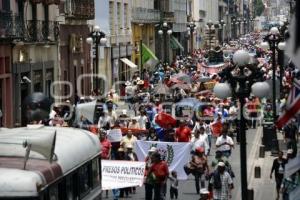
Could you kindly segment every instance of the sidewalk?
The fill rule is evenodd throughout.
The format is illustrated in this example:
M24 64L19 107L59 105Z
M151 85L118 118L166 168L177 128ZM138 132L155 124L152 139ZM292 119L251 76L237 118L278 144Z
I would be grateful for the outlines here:
M254 190L254 199L257 200L266 199L271 200L275 200L276 198L276 186L274 173L272 179L270 179L270 174L273 162L273 161L276 157L272 156L270 151L266 151L265 153L265 157L263 158L259 158L259 149L258 147L255 153L255 157L254 162L250 169L250 173L249 182L248 188ZM283 141L283 136L281 132L277 132L277 136L279 144L279 149L283 151L285 156L287 151L286 146ZM256 167L260 167L261 169L261 177L259 178L255 178L255 172L254 168ZM263 135L262 131L263 131L261 127L261 129L260 134Z

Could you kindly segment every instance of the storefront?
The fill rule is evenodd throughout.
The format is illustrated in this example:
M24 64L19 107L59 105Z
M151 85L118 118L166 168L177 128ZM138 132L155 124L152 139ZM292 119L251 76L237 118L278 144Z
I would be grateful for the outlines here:
M13 123L12 98L12 86L11 65L11 46L12 45L8 44L7 45L3 44L4 45L0 45L0 109L2 113L2 117L0 117L1 123L0 121L0 126L9 127L13 127Z
M51 94L50 89L51 89L51 85L54 79L54 61L44 61L46 62L29 63L31 62L17 63L13 64L14 90L13 88L15 98L14 105L16 105L14 108L17 114L15 117L15 122L20 125L24 126L27 122L24 108L23 104L26 97L34 92L40 92L44 93L47 97L51 98Z

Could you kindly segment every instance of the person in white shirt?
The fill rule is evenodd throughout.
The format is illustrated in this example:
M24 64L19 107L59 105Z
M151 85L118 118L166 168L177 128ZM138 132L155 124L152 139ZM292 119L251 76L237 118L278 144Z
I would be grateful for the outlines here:
M228 131L228 124L226 123L225 122L222 126L222 135L217 138L216 143L217 151L223 152L222 153L222 155L226 157L229 157L231 154L231 150L234 146L234 143L231 137L227 135Z
M204 134L204 129L202 126L202 128L198 130L194 133L194 138L193 136L191 140L192 146L192 152L195 152L197 148L202 147L204 150L205 155L207 155L209 151L209 146L207 140L208 139L204 137L206 136L200 136L200 134L201 130Z
M146 124L148 121L148 119L146 115L145 111L141 111L140 116L137 117L137 118L139 125L140 129L142 129L146 130Z
M200 127L204 127L204 129L205 129L207 125L205 123L204 124L202 120L197 118L197 122L196 120L195 125L192 131L193 133L201 129L200 128Z

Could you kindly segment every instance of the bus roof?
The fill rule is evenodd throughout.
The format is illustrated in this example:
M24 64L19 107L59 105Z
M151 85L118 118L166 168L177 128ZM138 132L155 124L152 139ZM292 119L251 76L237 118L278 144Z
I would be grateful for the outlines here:
M42 186L42 187L54 181L61 176L71 171L85 162L100 154L100 143L97 136L87 131L81 129L58 127L38 127L30 128L26 127L0 130L0 197L4 195L7 196L10 191L16 197L15 193L21 192L23 195L26 189L29 193L33 192L37 193L37 185ZM27 165L26 170L23 170L24 158L26 149L21 144L27 139L36 139L39 135L55 131L57 133L56 137L55 154L57 156L57 160L50 163L41 155L33 151L30 152L30 156ZM20 187L17 186L20 181L24 181L25 183L20 183ZM25 185L24 184L31 181L34 183ZM11 187L13 191L10 190Z

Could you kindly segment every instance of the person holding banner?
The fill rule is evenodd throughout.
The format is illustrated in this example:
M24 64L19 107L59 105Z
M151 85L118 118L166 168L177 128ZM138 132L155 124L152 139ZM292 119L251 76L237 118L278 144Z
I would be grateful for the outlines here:
M150 168L152 164L152 162L151 157L153 153L157 152L157 151L156 147L151 147L149 151L148 149L148 155L145 159L146 166L145 169L145 179L144 183L145 187L145 200L152 200L153 194L154 185L155 181L155 177L153 173L149 173Z
M199 194L201 188L199 183L201 179L201 185L202 188L205 187L205 184L203 180L202 181L202 176L203 176L205 172L208 176L209 172L209 169L207 161L207 159L204 155L204 148L202 147L198 147L195 151L195 155L192 156L192 160L189 162L188 166L190 169L195 178L195 185L197 194Z
M154 177L155 177L154 186L154 200L164 200L166 195L166 183L169 176L169 171L167 163L165 161L161 160L161 155L157 152L156 152L152 154L151 158L152 162L152 166L150 168L149 173L153 173Z

